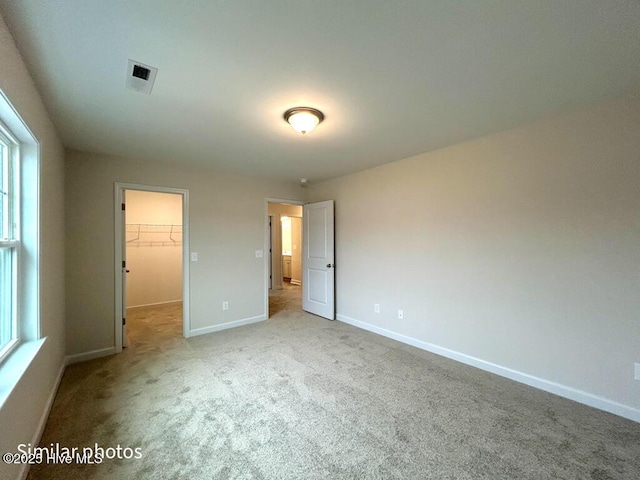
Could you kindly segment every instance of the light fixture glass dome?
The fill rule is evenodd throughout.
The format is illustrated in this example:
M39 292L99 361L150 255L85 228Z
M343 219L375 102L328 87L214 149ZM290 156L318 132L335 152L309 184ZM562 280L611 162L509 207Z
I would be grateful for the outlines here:
M318 110L307 107L296 107L286 111L284 115L285 120L297 131L303 134L310 132L320 123L324 120L324 115Z

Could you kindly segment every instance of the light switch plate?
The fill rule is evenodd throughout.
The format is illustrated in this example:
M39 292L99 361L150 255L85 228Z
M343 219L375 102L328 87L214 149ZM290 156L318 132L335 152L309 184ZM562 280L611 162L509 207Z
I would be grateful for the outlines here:
M191 252L191 261L193 262L197 262L199 258L198 252Z

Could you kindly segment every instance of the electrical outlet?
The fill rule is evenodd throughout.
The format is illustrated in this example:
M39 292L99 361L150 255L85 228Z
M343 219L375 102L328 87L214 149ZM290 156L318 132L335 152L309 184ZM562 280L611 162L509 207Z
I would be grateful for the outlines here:
M229 303L228 301L224 301L222 304L222 310L228 310L229 308Z
M404 314L403 310L399 309L398 312L398 319L403 320L404 318Z
M635 363L634 366L634 379L640 381L640 363Z
M255 257L258 258L263 258L263 250L256 250L255 253Z
M374 312L376 313L380 313L380 305L378 304L374 304Z

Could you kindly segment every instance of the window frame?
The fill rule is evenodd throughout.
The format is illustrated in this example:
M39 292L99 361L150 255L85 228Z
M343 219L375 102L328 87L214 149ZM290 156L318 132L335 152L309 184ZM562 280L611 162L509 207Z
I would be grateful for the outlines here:
M40 273L41 247L40 235L42 218L40 214L41 174L41 145L38 139L4 92L0 88L0 120L3 126L4 136L12 139L18 148L12 149L15 168L13 172L14 188L14 196L19 202L13 212L16 236L19 244L15 251L15 266L17 270L15 290L15 311L16 327L11 347L3 348L3 355L0 361L0 410L15 389L47 341L47 337L42 335L41 326L41 277Z
M10 325L10 340L4 345L0 345L0 363L2 363L19 344L22 338L21 331L22 327L19 323L19 302L21 291L21 267L20 256L21 252L20 229L21 208L20 177L20 143L6 125L0 121L0 140L2 156L0 160L0 168L2 168L2 185L0 185L0 194L4 197L1 201L6 208L0 227L0 250L9 251L10 265L10 293L5 296L0 291L0 297L9 298L9 312L0 311L0 322L8 314ZM0 325L0 330L7 327ZM7 272L0 272L1 276Z

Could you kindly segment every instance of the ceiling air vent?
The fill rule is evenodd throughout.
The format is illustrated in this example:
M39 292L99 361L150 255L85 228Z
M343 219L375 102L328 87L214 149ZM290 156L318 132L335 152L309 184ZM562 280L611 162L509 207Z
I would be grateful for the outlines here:
M140 93L149 94L151 93L156 77L158 69L130 59L128 61L128 66L126 82L126 87Z
M133 73L131 74L135 77L140 78L143 80L148 80L149 78L150 73L150 69L134 64L133 69Z

